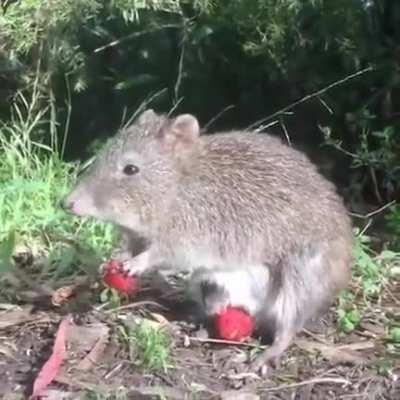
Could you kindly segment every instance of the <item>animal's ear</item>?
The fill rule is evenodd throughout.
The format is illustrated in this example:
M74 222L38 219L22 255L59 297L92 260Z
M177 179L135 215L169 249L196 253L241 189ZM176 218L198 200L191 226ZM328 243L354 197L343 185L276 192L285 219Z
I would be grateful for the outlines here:
M171 150L178 154L183 151L186 151L190 149L195 145L200 134L200 128L199 123L196 117L190 114L182 114L171 120L161 129L160 136L162 140L169 150Z
M153 109L147 109L141 113L137 119L138 124L143 125L155 120L157 118L157 114L155 113Z
M173 120L170 128L172 133L179 139L186 141L195 141L198 137L200 133L200 127L197 118L190 114L184 114L177 117Z

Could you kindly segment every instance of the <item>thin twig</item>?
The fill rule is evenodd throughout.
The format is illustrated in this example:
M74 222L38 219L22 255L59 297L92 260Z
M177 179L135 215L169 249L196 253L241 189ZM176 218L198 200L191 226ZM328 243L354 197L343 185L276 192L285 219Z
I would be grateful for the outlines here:
M216 120L220 118L220 116L230 109L235 108L235 105L229 105L226 107L215 116L206 124L204 125L203 130L207 130L211 124L213 124Z
M63 157L65 152L70 125L72 109L72 105L71 94L70 84L68 79L68 75L66 73L65 77L65 81L67 92L67 101L66 99L67 112L64 131L61 149L61 157Z
M398 305L400 304L400 300L396 298L392 291L390 290L389 285L384 285L385 291L395 304Z
M270 122L269 123L265 125L263 124L257 127L257 128L253 131L257 133L266 131L269 127L279 124L279 121L277 120ZM287 114L292 114L290 113L284 113Z
M322 89L307 95L291 104L281 109L269 116L261 119L250 125L247 129L252 129L261 124L292 109L297 106L315 97L319 97L322 94L333 88L349 81L361 75L374 70L371 66L350 75L340 80L336 81Z
M288 132L286 126L282 117L280 117L280 124L282 128L284 133L289 146L292 146L291 140Z
M179 99L179 91L181 86L183 74L183 71L184 61L187 36L185 32L184 35L182 42L182 46L180 55L179 59L178 70L177 76L174 88L174 104L178 103Z
M375 169L371 166L370 165L369 170L373 184L373 186L376 198L377 199L379 203L382 203L382 197L379 191L376 175Z
M368 229L371 225L372 223L372 219L369 219L367 223L360 233L360 234L358 235L363 236Z
M142 306L151 305L158 307L162 309L167 310L167 308L163 306L156 302L152 301L140 301L138 302L129 304L121 306L108 310L107 310L103 312L107 314L111 313L124 310L137 308Z
M325 100L324 100L320 97L318 95L318 99L321 103L327 110L330 114L333 114L334 113L331 107L327 104Z
M127 115L127 107L125 107L127 106L123 107L122 116L118 130L118 131L122 130L125 125L125 122L124 122Z
M167 117L171 117L171 116L175 111L178 107L181 102L182 102L184 98L182 97L180 98L176 101L175 101L173 105L169 111L167 115L169 116Z
M220 339L206 338L199 338L188 336L189 340L198 342L203 343L225 344L232 345L236 345L246 347L257 348L264 349L268 346L265 346L253 343L232 341Z
M291 384L287 384L276 386L277 387L266 388L260 389L264 392L267 392L284 390L306 385L311 385L328 383L332 383L341 384L345 386L349 385L352 383L351 382L345 379L341 378L316 378L314 379L306 380L304 381Z
M381 212L390 207L396 203L396 200L393 200L385 205L367 214L363 215L355 213L349 213L349 215L362 219L368 219L377 214Z
M162 26L154 27L154 28L138 32L134 32L128 35L121 38L115 40L107 44L97 48L93 52L96 53L103 51L108 48L113 47L114 47L121 44L121 43L134 38L142 36L147 34L156 32L164 29L175 28L181 28L181 25L177 24L167 24Z
M303 327L303 332L307 335L314 339L316 341L320 343L325 345L329 345L330 343L326 340L320 337L316 334L304 328Z
M131 123L139 114L140 113L145 110L145 109L154 99L158 97L163 93L167 91L167 90L168 89L164 88L147 97L140 105L132 115L122 127L124 129L128 127Z

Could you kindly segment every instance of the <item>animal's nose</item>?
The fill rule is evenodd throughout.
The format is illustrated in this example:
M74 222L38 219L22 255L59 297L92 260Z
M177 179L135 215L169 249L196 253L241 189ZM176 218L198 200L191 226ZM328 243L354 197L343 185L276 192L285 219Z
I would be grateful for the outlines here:
M74 202L66 199L62 199L61 201L60 199L60 207L66 211L71 213L74 207Z

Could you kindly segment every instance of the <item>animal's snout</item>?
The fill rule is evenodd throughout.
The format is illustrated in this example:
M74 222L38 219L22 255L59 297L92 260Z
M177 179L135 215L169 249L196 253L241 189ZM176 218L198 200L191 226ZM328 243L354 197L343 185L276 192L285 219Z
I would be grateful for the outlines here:
M68 212L72 213L74 209L74 201L70 200L66 198L67 199L62 199L60 202L60 207L64 210Z
M104 213L99 212L97 208L93 198L84 190L80 189L79 191L75 190L73 191L67 196L60 200L60 207L66 212L72 214L76 216L86 217L91 216L98 216L103 217Z

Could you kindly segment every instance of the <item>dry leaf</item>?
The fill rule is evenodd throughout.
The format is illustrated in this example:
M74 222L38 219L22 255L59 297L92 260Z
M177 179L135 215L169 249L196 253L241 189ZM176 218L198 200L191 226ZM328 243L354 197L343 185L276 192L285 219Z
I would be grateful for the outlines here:
M66 302L68 301L68 299L74 295L76 289L76 285L73 285L69 286L61 287L54 292L52 296L51 301L54 306L60 306Z
M92 324L82 325L75 325L71 327L68 339L69 344L74 353L85 353L89 352L93 348L100 338L108 337L109 331L109 327L105 324L101 322L90 323Z
M0 314L0 330L11 326L17 325L28 322L40 320L44 318L43 314L37 313L32 315L32 306L28 306L21 308L19 307L12 310L6 311ZM47 319L48 321L48 317L44 317Z
M67 331L71 321L71 317L67 315L61 322L57 331L52 353L50 357L43 366L34 382L33 387L33 391L32 398L38 397L47 387L53 380L57 374L64 359L66 354L66 345Z
M155 320L157 322L162 325L170 325L170 323L167 318L166 318L162 315L158 313L150 312L150 314Z
M93 366L97 364L103 355L107 345L109 337L108 334L99 338L89 353L85 358L80 361L76 367L76 369L86 371L90 370Z
M320 352L322 356L330 362L334 364L346 363L355 364L365 364L368 360L359 353L358 354L357 350L363 350L367 348L373 348L374 344L371 342L366 342L354 343L350 345L336 346L307 340L303 339L296 339L296 345L302 349L311 352Z

